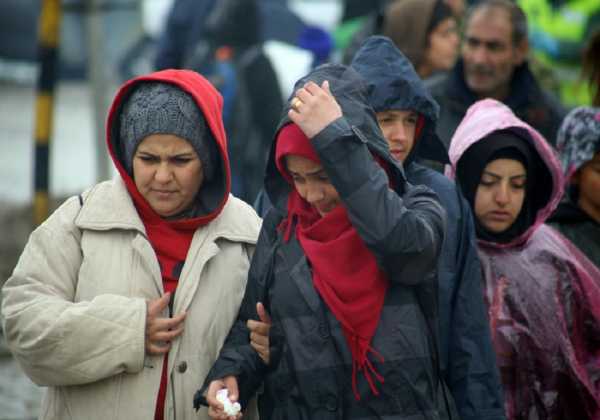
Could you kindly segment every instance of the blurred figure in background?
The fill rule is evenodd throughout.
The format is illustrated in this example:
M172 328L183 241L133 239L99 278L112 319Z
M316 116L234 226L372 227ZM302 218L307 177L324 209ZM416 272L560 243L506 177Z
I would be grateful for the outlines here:
M580 77L582 55L586 44L595 30L600 29L600 1L596 0L517 0L516 2L523 10L527 17L529 28L529 39L533 58L546 70L550 72L558 85L558 89L555 93L565 106L571 107L581 105L588 105L592 102L589 87Z
M552 224L583 251L596 266L600 268L600 108L584 107L579 107L570 112L565 119L559 132L557 146L565 175L566 191L564 199L551 219Z
M456 19L450 6L443 0L401 0L393 3L386 9L382 33L393 41L400 51L405 54L411 62L421 79L425 80L441 72L447 72L454 66L457 57L460 39L459 38Z
M565 114L565 110L557 99L541 88L529 69L527 61L528 47L526 17L521 9L509 0L487 0L476 4L469 11L465 21L465 31L460 59L447 77L436 78L428 85L441 110L438 126L438 134L447 146L469 106L481 98L493 98L506 104L520 118L542 133L545 139L554 145L557 131Z
M226 113L225 122L232 165L232 192L250 204L254 201L262 185L270 141L278 123L283 103L283 97L277 77L269 58L265 54L262 47L261 27L262 23L258 6L258 0L220 0L216 5L206 23L209 40L213 50L228 51L219 64L227 67L230 73L214 73L216 77L222 76L230 79L223 89L229 89L224 105ZM198 56L198 66L202 66L205 55ZM220 80L214 80L219 86ZM197 66L190 63L192 68Z
M589 41L583 56L583 76L589 82L592 98L592 105L596 107L600 107L600 29L598 29L592 36Z
M388 4L396 0L379 0L371 2L366 2L362 0L349 0L345 2L344 13L340 24L333 34L336 42L336 47L340 52L341 61L345 64L349 64L352 59L354 54L360 47L366 38L372 35L380 34L383 23L384 11ZM369 7L365 6L369 3Z
M371 1L357 0L343 0L344 5L343 10L341 21L344 22L354 19L363 17L379 10L383 4L385 4L390 0L375 0Z
M385 35L393 39L397 46L405 54L404 48L411 47L411 62L413 57L420 56L424 53L420 50L431 46L431 36L437 24L438 30L435 42L446 41L443 43L452 44L455 33L458 42L457 24L462 20L464 11L464 0L424 1L422 5L417 1L410 1L411 5L401 6L406 0L381 0L378 8L366 16L362 17L358 23L351 22L346 25L355 25L351 34L343 33L342 44L337 46L342 49L342 63L350 63L356 52L367 38L372 35ZM446 8L435 3L442 3L447 6L452 13L454 25L446 23L444 30L453 25L453 29L447 32L438 28L440 23L448 17ZM402 25L409 24L412 30L406 30L386 21L390 18L390 12L394 13L392 19ZM401 39L405 36L409 36L410 40L406 43ZM442 52L445 58L450 54ZM456 58L456 52L453 57L452 63ZM345 31L345 28L340 28L340 32ZM417 21L408 21L412 18ZM393 32L399 36L394 37ZM453 67L451 65L445 69Z
M597 357L600 346L600 272L577 248L545 222L560 200L563 188L562 171L552 149L538 132L517 118L504 104L492 99L476 102L468 111L453 137L449 152L452 166L448 173L460 186L474 213L480 258L483 269L486 299L495 350L504 389L506 415L509 420L534 419L573 419L596 420L600 415L600 386L597 381L600 374L600 363Z
M154 61L154 67L158 70L173 68L189 68L190 60L195 61L200 53L210 47L207 23L215 6L220 3L215 0L173 0L164 29L160 36ZM300 18L288 8L286 0L258 0L257 5L260 23L260 40L265 41L272 39L291 44L296 46L299 35L306 25L302 22Z
M186 68L185 67L190 55L200 42L206 42L206 20L216 3L216 0L175 0L168 15L164 31L159 38L157 48L154 65L157 70Z
M462 420L504 420L503 396L483 300L481 267L477 256L474 223L469 205L455 184L443 175L423 165L418 161L425 159L448 163L446 150L435 132L435 128L439 107L431 97L409 61L394 45L390 39L374 35L368 39L355 55L351 65L365 80L369 88L369 103L374 108L380 128L389 145L391 154L403 165L408 182L414 185L425 185L436 193L450 220L438 262L438 298L440 309L440 346L441 368Z

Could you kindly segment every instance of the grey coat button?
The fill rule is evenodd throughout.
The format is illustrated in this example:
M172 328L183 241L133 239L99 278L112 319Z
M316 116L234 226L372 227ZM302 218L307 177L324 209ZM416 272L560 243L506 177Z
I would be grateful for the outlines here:
M323 323L320 323L318 327L318 332L321 337L321 338L325 339L329 338L330 334L329 335L329 330L327 325Z
M180 373L184 373L187 369L187 363L186 361L181 361L177 367L178 372Z

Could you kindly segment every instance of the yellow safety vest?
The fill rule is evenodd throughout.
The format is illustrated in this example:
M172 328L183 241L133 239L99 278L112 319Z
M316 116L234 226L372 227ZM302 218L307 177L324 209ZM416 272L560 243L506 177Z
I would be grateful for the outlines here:
M519 5L527 15L530 39L537 36L546 37L550 42L561 43L571 43L581 48L586 42L585 38L589 31L588 25L591 17L595 14L600 13L600 0L575 0L569 1L557 8L553 7L548 0L517 0ZM533 53L536 59L545 67L551 69L559 84L559 90L558 94L562 102L567 106L586 105L591 104L591 93L590 86L581 78L581 58L577 58L576 61L567 61L555 58L545 49L534 49Z

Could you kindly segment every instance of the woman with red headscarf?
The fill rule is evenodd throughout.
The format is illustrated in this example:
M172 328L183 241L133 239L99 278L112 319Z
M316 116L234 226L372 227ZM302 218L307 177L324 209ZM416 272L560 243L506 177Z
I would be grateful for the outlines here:
M70 198L33 232L12 275L3 286L2 316L7 343L23 369L34 382L47 388L39 419L138 420L208 419L207 410L194 413L190 394L201 385L237 315L261 222L250 206L230 194L231 179L225 132L222 119L222 98L216 89L198 73L184 70L167 70L137 77L123 84L114 99L107 121L107 149L119 174L112 180L99 183L80 195Z
M390 154L367 101L364 82L354 70L346 66L330 64L319 67L296 84L295 94L276 134L265 178L265 188L274 206L266 216L250 271L245 295L238 318L201 390L196 395L196 405L207 404L212 418L227 418L223 404L216 399L217 392L226 389L231 400L240 402L243 410L248 400L264 385L259 397L259 413L262 419L287 419L446 418L451 413L457 418L452 400L441 377L437 352L437 288L435 268L444 233L445 215L434 194L425 187L414 187L406 182L403 171ZM250 342L247 320L258 320L257 305L262 302L272 318L269 365L265 364Z

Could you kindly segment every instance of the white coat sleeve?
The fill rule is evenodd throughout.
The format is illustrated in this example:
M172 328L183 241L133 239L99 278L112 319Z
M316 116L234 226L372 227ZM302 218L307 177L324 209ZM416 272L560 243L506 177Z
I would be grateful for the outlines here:
M79 208L76 196L64 204L43 224L32 233L11 277L7 280L2 289L2 309L4 333L9 347L23 369L34 382L41 386L73 385L89 383L124 372L133 373L143 369L145 352L146 303L144 299L105 294L98 295L90 301L73 302L77 287L79 269L82 259L79 231L73 222Z

